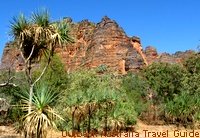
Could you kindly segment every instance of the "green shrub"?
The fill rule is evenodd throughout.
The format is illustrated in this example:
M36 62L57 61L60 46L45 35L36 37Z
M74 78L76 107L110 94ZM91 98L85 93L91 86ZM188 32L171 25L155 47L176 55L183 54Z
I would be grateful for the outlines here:
M108 69L107 65L103 64L102 64L98 66L96 70L97 73L103 73L107 71Z
M192 74L196 73L199 74L200 72L200 54L193 54L195 55L191 55L189 58L185 59L184 63L184 67L186 68L188 72Z
M127 97L131 103L131 101L134 101L134 105L135 109L139 116L143 111L147 110L146 109L148 104L148 101L146 100L148 92L148 85L146 81L139 76L135 74L131 73L128 73L122 80L122 91L126 93Z
M176 97L172 100L167 102L165 106L166 106L165 108L166 116L168 120L174 123L182 124L186 126L190 125L194 125L200 118L200 95L198 94L192 95L188 92L184 92L184 90L180 95L174 96Z
M157 99L162 102L165 102L173 99L175 95L179 94L181 92L182 84L181 84L184 78L184 74L187 72L184 69L184 68L177 64L161 63L154 63L145 68L144 71L144 76L147 80L147 81L151 88L155 91L158 98Z
M137 114L134 107L134 101L130 101L126 93L120 90L121 84L121 80L110 75L103 75L99 76L93 71L79 71L69 75L69 82L70 82L69 86L61 96L59 101L57 104L57 108L62 114L65 118L66 122L60 123L60 129L75 129L81 131L89 131L92 129L110 129L116 127L116 126L112 124L119 124L119 122L124 126L129 124L133 124L136 122ZM62 124L68 124L63 128L61 127L65 126Z
M186 70L182 76L181 82L179 85L181 86L180 91L180 93L176 94L173 98L173 99L168 100L165 105L165 116L167 120L174 123L181 124L185 126L189 126L194 125L199 121L200 117L200 91L200 68L199 63L200 65L200 60L199 55L192 55L192 56L185 60L184 62L184 66Z

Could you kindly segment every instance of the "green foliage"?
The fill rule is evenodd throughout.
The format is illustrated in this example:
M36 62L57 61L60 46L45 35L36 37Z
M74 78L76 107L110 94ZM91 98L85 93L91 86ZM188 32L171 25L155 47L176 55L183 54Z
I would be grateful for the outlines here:
M42 85L37 85L36 89L34 91L32 102L32 108L31 112L25 115L24 118L23 124L25 131L26 129L27 134L35 134L37 138L44 138L46 137L47 129L51 127L56 127L54 120L57 118L62 119L56 112L52 107L52 105L55 101L57 99L58 95L48 87L49 86L44 84ZM26 92L21 95L22 101L22 106L21 104L22 109L24 112L28 112L29 106L29 93L27 92L26 94Z
M181 85L183 78L183 77L186 72L182 66L176 64L162 63L153 63L153 64L148 66L144 71L144 75L147 80L147 81L150 86L157 94L159 100L162 101L172 100L177 93L178 95L181 91L182 85Z
M134 124L136 121L136 117L137 115L134 108L134 102L129 100L127 94L120 91L121 84L121 80L113 76L107 75L98 76L92 71L79 71L69 75L69 82L70 82L69 86L66 90L60 97L57 107L58 109L65 117L66 122L63 124L67 125L63 128L64 125L61 123L61 129L76 129L80 131L85 131L85 130L89 131L92 129L104 129L113 128L117 126L111 124L123 124L123 126L130 124Z
M19 87L6 86L1 88L0 89L0 97L3 98L4 98L9 101L10 104L14 104L18 101L18 97L16 96L18 92L19 93L21 90L21 88Z
M34 87L34 93L33 97L32 112L26 115L29 94L26 92L27 88L27 83L20 83L26 78L20 73L11 72L11 75L13 75L20 79L14 79L11 81L25 85L23 86L13 87L9 86L0 88L0 97L8 99L9 103L17 105L17 106L12 107L8 114L7 122L11 122L15 121L14 125L17 131L24 130L24 126L31 128L30 131L38 132L37 136L45 135L46 129L50 126L55 126L52 116L62 118L56 114L57 110L65 120L56 120L59 130L76 130L80 131L101 130L123 129L128 125L135 125L138 116L142 119L151 119L155 122L154 118L161 119L174 123L188 125L198 123L200 119L200 79L199 54L186 59L183 66L175 64L161 63L154 63L143 70L141 75L137 75L132 73L122 76L115 76L108 74L106 65L101 65L95 70L80 70L67 75L65 68L58 55L54 55L51 60L49 67L39 82L37 83L38 87ZM39 77L48 59L42 58L42 61L40 65L33 73L33 80ZM25 101L25 111L18 107L20 103L19 100L22 96ZM6 81L8 77L3 71L0 80L2 82ZM41 125L37 122L41 122L42 116L45 117L44 122L51 122L46 125ZM28 117L33 119L30 123ZM24 121L20 116L25 116ZM46 86L42 86L43 82Z
M188 72L192 74L197 73L197 74L200 73L200 54L195 54L193 55L184 61L184 65Z
M192 106L195 107L197 106L195 105L199 105L198 97L199 99L200 97L200 68L199 63L200 65L200 56L198 55L193 55L193 56L185 60L184 65L188 72L184 77L184 81L182 83L183 88L182 86L183 91L187 91L188 95L189 93L190 99L194 99L193 102L194 102ZM195 109L196 113L194 114L199 114L200 112L200 110L199 109ZM200 119L199 117L198 119Z
M19 86L13 87L15 86L10 85L6 85L8 86L0 87L0 98L4 98L11 106L10 107L9 109L6 117L1 116L0 118L3 117L3 121L2 119L1 123L6 124L12 123L19 120L19 118L22 114L21 110L19 110L11 105L16 105L15 104L19 101L17 94L21 91L22 88ZM7 70L1 70L0 73L0 83L4 83L9 81L9 83L12 83L18 85L20 81L23 77L21 73L17 73L14 71L9 69Z
M60 46L65 43L72 42L73 42L72 38L69 36L69 32L67 24L63 22L55 23L51 23L49 15L47 10L41 10L43 11L38 11L33 13L29 20L27 20L25 16L22 14L17 17L14 17L10 27L11 29L10 36L11 34L14 38L19 44L17 47L23 54L24 60L26 60L25 63L26 65L28 61L36 60L41 58L41 56L48 55L47 57L51 57L54 51L56 46Z
M19 36L21 32L22 32L26 29L28 28L28 22L24 15L22 14L20 14L19 17L14 17L12 22L11 23L11 30L10 34L14 36Z
M48 26L50 22L49 18L49 14L47 10L42 10L44 11L40 11L32 13L31 19L33 23L37 24L39 26L44 27Z
M107 65L103 64L101 64L101 65L97 67L96 72L99 73L103 73L107 71L108 69Z
M188 73L184 75L184 80L182 82L182 91L187 91L192 95L196 94L200 94L200 86L199 88L200 84L200 73L198 74L194 73L196 74L192 74Z
M113 110L112 120L110 121L113 121L114 119L115 123L121 123L123 126L136 124L137 114L135 110L134 109L134 105L133 101L131 104L129 100L124 100L126 101L116 101L118 102Z
M25 129L29 135L31 133L36 133L36 137L45 137L45 134L43 133L48 126L53 126L52 121L49 117L49 114L55 115L53 111L48 104L52 103L52 98L51 93L45 92L50 89L44 90L36 90L38 89L33 87L40 81L42 76L44 75L54 53L55 48L64 44L67 42L73 42L69 35L69 30L68 32L67 26L64 22L56 23L51 23L47 10L44 11L38 12L33 13L29 21L22 15L16 18L13 18L13 22L11 22L11 33L10 33L18 44L17 47L21 54L22 58L24 62L25 72L27 78L27 82L29 87L29 95L25 94L30 98L24 97L25 102L28 107L28 113L25 120ZM38 77L33 80L33 63L39 63L42 57L45 57L47 61L43 69ZM33 94L34 90L41 91L40 94L36 93L36 96ZM57 85L54 89L59 86Z
M188 92L183 91L180 95L174 96L176 97L172 100L167 102L165 106L167 107L165 109L166 113L166 117L170 120L174 122L177 122L181 124L188 125L192 125L196 123L200 118L200 95L196 93L195 95L192 95Z
M148 89L149 86L148 86L147 82L137 75L132 73L130 73L126 75L122 80L122 88L121 88L123 92L125 92L127 96L128 99L129 97L129 102L134 101L135 105L134 106L136 111L139 115L144 111L145 111L147 107L147 103L148 104L146 100Z
M19 98L17 94L21 92L20 91L26 87L26 83L24 83L24 80L25 78L23 74L19 72L20 73L12 73L14 77L13 80L10 81L18 86L14 87L15 86L8 86L0 87L0 97L3 98L4 98L8 100L10 104L16 104L19 100ZM6 75L1 78L3 80L3 77L6 81L7 78L6 77ZM2 82L6 82L4 81L2 81Z
M187 72L183 75L183 79L181 83L181 92L180 94L175 96L173 100L167 102L165 106L166 110L166 115L167 119L172 120L176 122L181 123L187 126L188 125L193 125L199 121L200 119L200 94L200 87L199 89L200 83L200 69L199 65L200 61L199 55L193 55L184 61L184 67L186 68Z
M58 55L54 54L49 65L49 67L46 71L46 72L41 79L40 83L46 82L45 83L49 86L51 86L51 90L52 89L57 92L63 92L61 91L68 87L68 75L65 70L65 67L60 58ZM38 77L41 73L43 68L44 68L46 61L46 59L42 59L41 64L39 68L40 69L35 70L33 75L34 77L32 78L38 78Z
M21 117L22 116L24 115L23 111L19 108L18 109L19 99L18 93L20 93L22 89L20 87L16 87L6 86L7 87L0 88L0 98L3 98L7 100L10 106L7 114L6 117L0 116L0 119L4 118L2 119L4 120L0 121L0 124L9 125L7 124L15 123L20 121Z

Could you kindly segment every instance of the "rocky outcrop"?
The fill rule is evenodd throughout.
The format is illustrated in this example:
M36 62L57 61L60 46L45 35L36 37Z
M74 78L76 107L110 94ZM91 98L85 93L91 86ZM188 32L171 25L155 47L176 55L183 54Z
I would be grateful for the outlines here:
M86 56L85 60L86 60L85 66L92 68L98 67L98 66L103 64L107 65L110 69L115 71L122 70L130 70L142 67L144 63L143 62L141 57L137 51L133 47L130 41L130 38L126 36L126 35L122 28L118 26L118 24L114 21L108 18L109 17L104 17L100 23L98 23L91 38L91 42L88 47ZM125 62L124 67L122 66L118 66L120 62L122 62L123 61Z
M147 58L146 60L146 55L144 53L140 42L140 38L138 37L132 37L131 39L131 43L133 46L133 48L137 50L137 51L141 56L142 57L145 64L148 65Z
M6 69L10 68L14 68L17 71L23 70L23 60L21 56L20 57L20 53L19 51L16 47L17 43L16 45L16 42L10 42L6 43L6 45L4 49L3 54L1 61L1 68L6 68Z
M144 52L146 56L147 60L147 61L150 65L151 63L157 61L158 55L156 48L152 47L153 46L149 46L147 47L146 47Z
M58 48L56 49L56 53L59 54L68 71L70 72L79 68L97 68L102 66L106 66L109 71L124 74L128 71L135 71L142 68L143 66L148 65L154 62L159 62L180 63L186 57L192 53L192 51L180 52L171 55L166 53L158 54L155 48L149 45L144 51L142 48L141 42L139 37L128 37L122 28L113 20L105 16L100 22L96 24L86 20L76 23L74 23L70 17L66 17L62 20L69 24L70 30L70 35L74 38L74 43L65 45L64 49ZM18 71L23 69L23 61L18 50L15 48L16 44L14 41L7 43L3 53L2 64L4 66L10 64Z
M69 71L76 69L83 66L84 61L88 47L91 42L91 38L96 27L96 24L93 23L88 21L89 20L84 20L78 23L73 23L71 19L67 18L67 20L65 19L66 22L69 23L70 29L70 34L74 40L75 43L71 44L67 44L64 49L59 48L55 50L60 56L61 57L63 62L66 66L66 69ZM71 22L68 22L69 21Z
M128 37L120 26L113 20L105 16L100 23L96 24L92 23L87 20L84 20L76 24L72 22L72 20L68 18L64 19L68 22L70 21L71 33L75 41L75 43L66 46L66 49L57 49L57 51L60 55L66 65L67 71L71 71L80 67L91 68L96 68L102 65L106 65L110 71L117 72L124 74L128 70L134 70L142 67L144 64L143 60L141 56L133 46L131 42L132 39Z
M147 48L146 46L145 52L144 52L146 56L148 63L150 64L154 62L163 62L172 63L170 64L176 63L181 64L185 59L189 57L193 54L195 54L195 51L189 50L188 50L184 52L180 52L182 51L177 52L174 54L170 54L165 52L165 53L158 54L156 48L152 46L148 46Z

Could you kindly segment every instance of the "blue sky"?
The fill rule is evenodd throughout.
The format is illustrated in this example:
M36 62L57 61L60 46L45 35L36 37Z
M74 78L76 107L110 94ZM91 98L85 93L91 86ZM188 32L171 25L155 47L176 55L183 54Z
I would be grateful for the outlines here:
M13 16L17 16L21 12L28 16L33 12L38 9L45 8L49 10L52 20L58 20L64 17L70 17L76 22L86 19L96 23L101 21L101 18L106 15L112 19L116 20L119 25L124 29L128 36L139 36L141 39L143 47L151 45L156 47L159 53L166 52L173 53L177 51L184 51L188 49L197 50L197 47L200 43L200 0L84 0L18 0L1 0L0 11L0 58L2 55L4 46L10 39L8 34L10 21L11 21Z

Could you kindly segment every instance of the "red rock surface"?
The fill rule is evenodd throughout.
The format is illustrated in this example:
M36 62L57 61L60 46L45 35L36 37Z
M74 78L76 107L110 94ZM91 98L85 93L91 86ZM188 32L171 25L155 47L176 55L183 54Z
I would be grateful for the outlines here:
M1 61L2 63L0 67L3 68L13 68L17 70L18 71L23 70L23 61L20 55L20 54L19 50L15 47L16 43L14 42L8 42L5 47L3 53L3 55Z
M67 44L64 49L58 48L57 47L56 51L60 56L68 71L72 71L79 68L96 68L100 66L104 65L112 72L116 72L124 74L128 71L134 71L141 68L146 64L146 65L150 64L154 62L159 62L180 63L186 57L195 52L192 51L180 52L171 55L166 53L158 54L156 48L149 46L143 51L139 37L128 37L122 28L113 20L105 16L100 22L96 24L88 21L89 20L84 20L80 22L76 23L72 22L72 18L64 18L63 20L69 24L71 36L74 38L75 43L71 44ZM17 70L23 70L23 62L21 57L19 51L15 48L17 44L14 42L8 42L5 47L2 59L2 63L1 67L10 64Z

